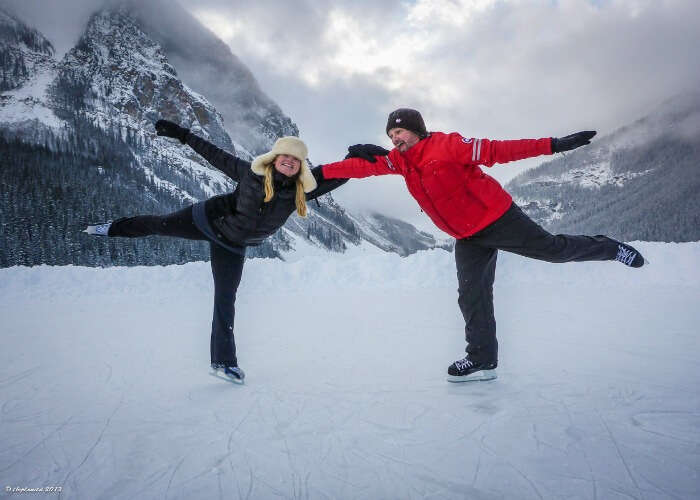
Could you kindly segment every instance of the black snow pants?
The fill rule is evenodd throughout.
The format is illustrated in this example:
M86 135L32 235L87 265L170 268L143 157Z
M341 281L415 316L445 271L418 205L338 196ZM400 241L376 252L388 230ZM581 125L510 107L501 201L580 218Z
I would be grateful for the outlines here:
M109 231L109 236L138 237L157 235L209 241L210 246L211 266L214 284L214 307L210 342L211 362L237 366L236 350L233 330L237 289L240 283L245 258L244 254L231 251L207 238L196 226L193 219L192 205L181 210L162 216L145 215L119 219L113 222Z
M498 249L540 260L556 263L583 261L614 260L617 254L618 242L605 236L550 234L526 215L514 202L503 216L479 232L469 237L457 240L455 250L459 294L458 303L465 321L466 350L473 359L497 363L498 347L493 302L493 289Z

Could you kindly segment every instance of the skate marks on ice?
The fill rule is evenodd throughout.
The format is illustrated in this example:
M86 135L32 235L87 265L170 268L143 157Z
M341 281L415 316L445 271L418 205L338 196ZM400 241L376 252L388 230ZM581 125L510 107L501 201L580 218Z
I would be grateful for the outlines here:
M446 367L463 349L463 333L453 285L443 289L362 291L327 289L288 297L240 293L237 319L240 360L248 375L245 386L236 387L208 376L208 321L211 303L206 266L192 266L198 277L187 280L188 266L179 266L177 295L168 276L159 281L156 270L111 270L110 288L101 295L97 272L76 275L81 269L45 269L70 299L1 296L0 374L1 476L8 485L63 485L65 498L505 498L699 498L700 400L698 393L700 348L696 337L698 288L646 286L634 291L608 283L556 283L556 293L539 274L540 287L497 287L497 315L502 333L499 378L488 383L449 384L444 380ZM312 305L319 328L311 326L293 312ZM279 314L269 315L269 299L279 306ZM649 359L656 360L655 377L649 377ZM141 284L139 272L149 272L148 284ZM188 288L189 281L207 285Z

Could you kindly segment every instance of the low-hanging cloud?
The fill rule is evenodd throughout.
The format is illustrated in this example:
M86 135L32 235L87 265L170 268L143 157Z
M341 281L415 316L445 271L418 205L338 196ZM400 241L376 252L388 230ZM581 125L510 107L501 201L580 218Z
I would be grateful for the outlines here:
M215 0L185 3L196 16L204 19L203 12L222 13L221 19L247 19L251 24L239 23L225 41L261 76L261 84L299 124L302 133L322 161L334 160L340 146L370 140L389 145L383 131L386 112L400 106L415 106L423 112L429 129L459 131L467 135L501 139L563 135L582 129L597 129L602 135L646 114L656 104L700 83L696 51L700 44L700 3L690 0L568 0L564 1L420 0L413 2L304 2L285 5L269 0L250 8ZM382 192L368 197L364 180L360 189L350 182L345 189L365 207L379 208ZM519 165L494 168L488 172L504 182L522 170ZM395 215L414 208L411 202L397 203ZM404 199L388 189L385 200Z
M561 135L584 129L597 129L602 135L646 114L655 105L679 92L697 87L700 80L697 50L700 45L700 2L693 0L460 0L314 1L285 2L278 0L181 0L180 4L231 47L232 52L248 65L262 87L298 125L316 163L337 160L349 143L374 142L389 146L383 130L387 113L400 105L420 108L430 130L459 131L466 135L499 139ZM102 3L95 0L44 1L32 0L2 0L50 37L59 51L78 37L85 20ZM397 216L416 209L395 182L349 182L340 195L346 202L371 209L378 208ZM504 181L523 170L520 165L491 168L489 173Z
M697 83L700 77L695 51L700 44L700 32L695 28L700 18L700 3L688 0L649 1L615 0L604 2L573 0L559 2L420 0L416 2L301 2L294 5L268 1L249 6L214 0L185 3L199 19L212 19L216 14L222 24L233 20L238 28L228 32L227 42L261 77L261 83L286 110L304 91L310 97L336 91L337 108L323 106L330 112L343 107L351 81L360 89L375 88L383 114L399 105L412 105L422 110L430 128L455 130L499 138L562 134L579 127L594 127L606 132L644 113L645 108ZM340 119L349 143L356 132ZM366 116L375 115L375 100L368 99ZM304 113L295 117L304 132ZM372 124L358 124L355 130L364 130ZM381 132L381 121L373 125Z

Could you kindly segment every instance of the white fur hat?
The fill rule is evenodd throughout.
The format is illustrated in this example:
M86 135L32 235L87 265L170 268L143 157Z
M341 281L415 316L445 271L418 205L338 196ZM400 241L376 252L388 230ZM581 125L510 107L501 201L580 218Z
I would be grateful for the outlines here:
M254 173L260 175L264 175L265 167L274 162L275 157L281 154L291 155L301 161L300 178L305 194L317 188L317 182L313 176L306 160L308 153L305 143L298 138L292 136L288 136L277 139L271 151L255 158L252 163L251 168Z

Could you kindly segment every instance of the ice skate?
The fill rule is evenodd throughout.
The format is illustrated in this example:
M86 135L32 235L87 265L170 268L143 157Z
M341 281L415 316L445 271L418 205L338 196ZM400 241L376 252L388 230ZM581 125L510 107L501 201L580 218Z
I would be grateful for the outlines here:
M240 384L244 384L245 374L242 369L236 366L228 365L221 363L212 363L210 375L235 383Z
M89 225L82 231L90 235L104 236L108 236L108 233L111 226L111 221L107 221L109 222Z
M644 258L636 249L630 246L623 243L619 243L618 248L618 252L615 258L615 260L624 264L630 267L636 268L641 267L648 262Z
M480 362L473 360L468 355L463 358L456 361L448 367L448 375L447 380L450 382L458 382L481 381L491 380L497 378L496 368L497 362Z

